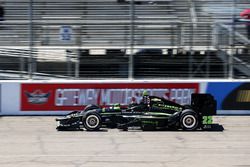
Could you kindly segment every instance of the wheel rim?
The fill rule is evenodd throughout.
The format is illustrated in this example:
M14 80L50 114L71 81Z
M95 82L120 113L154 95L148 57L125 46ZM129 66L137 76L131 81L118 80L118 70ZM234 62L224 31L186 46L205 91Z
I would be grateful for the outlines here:
M188 115L184 116L184 117L182 121L183 124L185 128L193 128L196 124L196 118L192 115Z
M98 117L95 115L91 115L87 117L86 121L86 125L90 128L94 128L98 127L99 123L100 122Z

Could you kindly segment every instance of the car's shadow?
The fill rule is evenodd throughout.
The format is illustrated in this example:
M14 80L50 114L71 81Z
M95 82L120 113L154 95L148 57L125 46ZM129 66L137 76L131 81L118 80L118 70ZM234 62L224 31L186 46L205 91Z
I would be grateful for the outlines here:
M136 132L136 131L140 132L138 131L145 132L222 132L224 131L224 127L222 125L218 124L212 124L210 128L202 129L200 129L193 131L178 129L163 128L159 129L151 130L146 130L142 131L141 128L138 127L137 129L137 127L133 128L129 128L128 131L132 131Z
M57 131L64 132L68 132L77 131L81 131L94 132L108 132L108 129L104 128L101 129L97 131L88 131L84 129L76 128L78 129L72 129L74 128L70 129L69 128L67 129L57 129Z
M211 128L203 129L196 130L198 131L213 132L220 132L224 131L224 127L222 125L218 124L213 124L212 123ZM73 129L60 129L56 131L60 131L66 132L71 131L78 131L95 132L108 132L110 128L101 128L100 130L96 131L88 131L83 129L77 128L78 129L71 128ZM152 131L161 132L195 132L193 131L185 131L178 129L174 129L164 128L166 129L162 129L148 130L142 132L154 132ZM129 128L128 131L142 131L141 128L137 127L131 127L133 128ZM125 132L127 132L120 129L118 130ZM117 128L113 128L111 129L115 129Z
M168 129L170 128L164 129L159 129L153 131L166 132L195 132L199 131L202 132L200 131L211 132L222 132L224 131L224 127L222 125L218 124L212 124L210 128L203 129L199 129L195 131L190 131L188 130L184 131L186 130L176 129ZM145 132L147 132L146 130Z

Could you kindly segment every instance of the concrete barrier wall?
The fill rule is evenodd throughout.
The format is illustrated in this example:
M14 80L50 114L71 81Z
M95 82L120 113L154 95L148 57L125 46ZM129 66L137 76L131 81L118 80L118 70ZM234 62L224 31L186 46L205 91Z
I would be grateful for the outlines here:
M0 103L1 109L1 114L4 115L19 115L20 113L20 84L19 82L15 82L7 83L9 82L5 82L1 83L1 105Z
M200 81L179 81L152 81L148 82L144 81L65 81L24 81L0 82L0 97L1 101L0 106L0 115L63 115L74 110L82 110L87 104L95 104L103 106L107 106L117 103L124 105L131 103L133 101L138 102L142 99L141 95L144 90L148 90L151 95L160 96L173 101L183 104L187 104L191 102L190 95L193 93L209 93L213 94L218 103L217 108L217 114L250 114L250 83L246 82L211 81L210 82Z
M0 83L0 116L2 112L1 108L2 110L1 103L2 99L1 98L1 89L2 85Z

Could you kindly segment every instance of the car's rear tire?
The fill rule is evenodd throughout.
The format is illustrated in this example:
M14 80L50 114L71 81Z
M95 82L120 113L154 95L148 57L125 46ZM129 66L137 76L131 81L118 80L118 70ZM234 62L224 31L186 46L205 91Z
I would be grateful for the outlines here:
M83 119L84 127L86 130L91 131L96 131L100 129L102 124L102 122L101 118L99 114L95 112L87 114L87 116Z
M190 131L195 130L197 129L199 124L198 120L198 116L197 115L194 111L190 110L185 112L184 112L181 114L180 121L181 128L184 130L188 130Z

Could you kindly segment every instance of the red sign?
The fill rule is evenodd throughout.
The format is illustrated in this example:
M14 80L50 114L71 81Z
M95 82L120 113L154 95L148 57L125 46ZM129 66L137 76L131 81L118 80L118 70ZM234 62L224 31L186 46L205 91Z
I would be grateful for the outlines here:
M152 95L162 97L181 104L190 104L191 98L191 94L199 92L199 83L103 83L73 84L44 84L21 84L21 111L61 111L82 110L86 105L90 104L94 104L102 106L113 105L111 104L119 103L122 105L126 105L134 101L138 103L142 100L142 91L147 90L151 96Z

